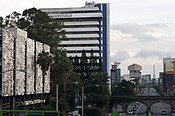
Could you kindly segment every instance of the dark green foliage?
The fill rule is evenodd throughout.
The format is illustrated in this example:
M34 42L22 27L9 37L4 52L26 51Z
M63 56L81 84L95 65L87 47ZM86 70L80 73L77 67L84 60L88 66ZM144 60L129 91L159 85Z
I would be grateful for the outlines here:
M63 25L59 22L52 20L51 19L47 14L47 13L41 11L41 10L35 8L31 8L23 11L22 16L21 14L14 11L11 15L7 15L5 18L5 27L17 27L27 31L28 33L28 37L32 39L36 40L49 45L56 48L60 45L59 44L61 38L65 38L64 31L65 30L62 30Z
M8 15L5 17L5 21L3 25L3 27L11 27L9 28L17 27L17 23L20 18L21 18L21 14L16 12L15 10L14 12L11 13L13 14Z
M59 22L51 20L51 18L44 12L35 8L29 8L31 9L24 10L22 14L22 18L19 19L17 23L18 27L22 29L27 31L28 33L29 38L35 39L36 40L47 44L51 46L52 47L58 47L59 45L60 39L65 37L64 35L64 31L60 29L62 29L62 24Z
M1 17L0 18L0 28L4 27L3 26L4 19Z
M99 85L101 86L97 87L92 86L85 88L84 92L87 99L85 101L85 107L87 107L89 105L93 105L94 103L96 107L103 108L108 104L109 98L109 93L107 83L107 78L103 73L102 63L100 59L95 56L94 57L93 50L91 50L90 57L87 57L86 54L85 50L83 50L82 53L81 57L77 57L77 56L74 58L70 57L71 61L74 66L74 70L78 73L83 83L83 86L95 85Z
M132 82L124 80L122 80L122 82L117 84L113 84L112 87L112 95L124 96L131 95L131 96L135 95L135 90L134 92L135 86Z
M105 116L106 115L104 111L98 108L86 108L84 109L85 115L85 116ZM102 115L102 114L103 114L104 115Z
M78 74L73 71L73 67L69 59L67 58L66 53L65 51L56 49L58 50L56 50L53 51L53 57L54 63L51 69L51 95L52 97L56 96L56 84L57 84L61 86L59 86L59 110L66 112L70 111L71 108L75 106L74 104L75 92L76 88L80 88L81 82L81 81ZM60 84L65 83L67 82L78 82L78 85L74 84L65 84L61 85ZM53 105L55 105L54 103ZM72 100L74 101L71 101ZM69 106L71 107L68 107Z
M75 56L74 58L70 57L71 61L74 66L74 71L78 73L80 77L84 84L85 85L87 85L93 83L94 79L95 78L97 78L95 77L102 75L99 73L103 73L101 60L97 57L95 55L94 57L93 50L91 50L91 54L89 58L88 56L87 58L85 50L83 50L82 53L81 57Z
M48 71L50 66L51 66L53 62L53 58L52 57L48 52L42 51L42 53L39 53L38 56L37 61L37 65L38 63L41 68L41 70L42 70L44 75L48 74L45 72Z

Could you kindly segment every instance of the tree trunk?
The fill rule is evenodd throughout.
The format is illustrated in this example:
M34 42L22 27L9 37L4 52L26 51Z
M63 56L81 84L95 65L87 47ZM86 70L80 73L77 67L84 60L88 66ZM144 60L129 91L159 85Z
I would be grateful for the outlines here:
M44 71L42 71L43 81L42 96L42 100L46 99L45 98L44 95L45 80L45 75ZM44 105L44 100L42 104L42 108Z

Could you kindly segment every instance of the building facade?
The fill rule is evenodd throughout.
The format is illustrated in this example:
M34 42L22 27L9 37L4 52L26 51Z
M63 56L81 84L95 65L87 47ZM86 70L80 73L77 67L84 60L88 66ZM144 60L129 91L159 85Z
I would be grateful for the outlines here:
M109 42L109 30L110 26L109 21L109 4L106 3L102 4L97 4L94 2L86 2L85 6L83 7L63 8L41 8L41 11L45 12L53 19L63 23L63 30L65 30L66 39L65 37L65 39L61 41L60 46L66 49L68 58L69 57L81 57L83 51L83 49L86 53L89 58L92 52L100 64L102 62L104 72L107 76L109 73L110 68L109 70L110 65L109 58L110 54L109 47L110 47Z
M115 63L111 65L111 84L117 84L121 82L121 71L119 67L119 65L120 63L115 62Z
M128 70L130 71L130 81L136 82L140 82L139 81L141 77L141 74L142 66L141 66L137 64L133 64L128 66Z
M144 74L146 75L142 75L142 79L141 80L143 84L150 84L151 82L151 74Z
M129 74L125 74L122 76L122 80L130 81L130 75Z
M0 65L0 72L1 70L0 77L0 109L29 109L30 107L37 106L45 101L42 98L42 94L45 94L50 93L50 71L48 71L46 76L45 77L45 82L43 82L42 70L41 69L36 63L37 57L38 57L38 53L40 53L44 50L45 51L50 52L50 48L49 46L33 40L29 38L27 38L27 32L17 28L5 28L0 29ZM44 87L44 91L43 93L43 89Z
M163 61L163 70L164 74L163 77L164 75L163 80L162 78L164 85L163 83L164 87L163 87L166 93L166 95L170 96L175 95L175 58L164 58Z

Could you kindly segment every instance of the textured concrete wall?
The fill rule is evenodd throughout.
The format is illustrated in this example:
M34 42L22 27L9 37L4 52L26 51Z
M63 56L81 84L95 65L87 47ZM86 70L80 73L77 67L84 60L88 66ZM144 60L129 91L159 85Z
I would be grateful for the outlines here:
M42 93L43 83L42 71L40 67L38 66L40 65L36 65L36 93L39 94L37 93ZM36 42L36 58L38 58L38 54L42 52L43 48L43 44L39 42Z
M44 90L44 93L50 93L50 68L47 72L47 75L45 75ZM45 48L43 48L45 52L49 52L50 54L50 46L46 45L42 46Z
M27 39L27 33L25 31L18 29L17 28L16 45L16 66L15 64L16 69L16 73L15 88L15 95L24 95L25 93L25 72L17 71L20 70L25 70L25 46Z
M34 66L35 68L34 59L34 49L35 51L34 46L34 40L28 38L27 41L27 79L26 83L27 81L26 88L26 93L29 94L34 94Z
M13 70L14 66L13 64L14 56L13 52L14 50L14 35L13 33L8 31L9 30L3 30L2 33L3 33L2 42L3 43L2 48L2 67L3 65L2 72L3 72L2 75L3 75L2 78L2 96L9 96L13 95L13 82L14 84L13 77L13 71L9 71L12 70Z
M34 40L27 38L27 32L24 31L20 29L13 28L9 29L3 29L2 34L3 32L2 43L2 52L3 56L2 61L2 72L3 70L2 77L2 96L12 96L14 92L13 89L15 84L15 95L24 95L26 91L27 94L32 94L37 93L35 94L40 94L42 93L43 85L43 80L41 67L40 66L35 64L35 44ZM36 58L38 58L38 54L42 52L43 49L48 52L50 52L50 47L39 42L36 42ZM47 71L47 75L45 77L44 92L49 94L50 90L50 71L51 70ZM14 51L14 43L16 39L16 48ZM14 78L14 75L14 67L16 71L16 74ZM26 72L22 72L18 70L25 70L26 68ZM15 62L16 62L14 65L14 59L16 58ZM36 91L34 90L34 86L36 87ZM13 56L15 52L16 56ZM35 71L35 65L36 67L36 72ZM35 83L37 84L35 86L34 82ZM35 73L36 74L36 78L35 75ZM15 77L15 82L14 80Z

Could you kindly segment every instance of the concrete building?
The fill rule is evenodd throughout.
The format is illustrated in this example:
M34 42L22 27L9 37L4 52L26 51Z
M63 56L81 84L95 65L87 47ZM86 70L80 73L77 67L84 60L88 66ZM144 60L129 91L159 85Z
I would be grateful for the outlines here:
M144 76L143 74L141 80L143 84L147 84L151 83L151 74L145 74Z
M113 62L115 63L111 65L111 84L115 84L113 83L117 84L121 82L121 71L119 67L120 63L116 62Z
M141 66L137 64L133 64L128 66L128 70L130 71L130 80L134 82L139 82L140 78L141 78L141 74L142 66Z
M130 81L130 75L129 74L125 74L122 76L122 80Z
M42 105L39 105L45 101L42 97L43 92L45 96L45 94L50 93L50 71L48 71L46 76L45 77L45 82L43 82L42 70L41 69L38 64L37 66L36 64L36 60L38 55L39 52L40 54L43 50L49 52L50 52L50 48L49 46L33 40L29 38L27 38L27 32L17 28L6 28L4 29L0 28L0 82L0 109L27 109L36 108ZM43 91L44 88L44 92Z
M110 37L109 34L109 30L110 26L109 22L110 18L109 13L109 4L107 3L97 4L94 2L87 2L86 1L85 6L81 7L61 8L41 8L41 11L45 12L53 19L63 23L63 28L65 31L66 39L62 40L60 45L67 50L67 56L70 57L74 57L76 56L81 57L82 52L84 49L86 53L87 53L88 58L93 50L93 52L95 57L99 60L98 62L100 63L100 59L102 61L104 73L109 76L110 67L110 63L109 59L110 55L109 46L110 48L109 41Z

